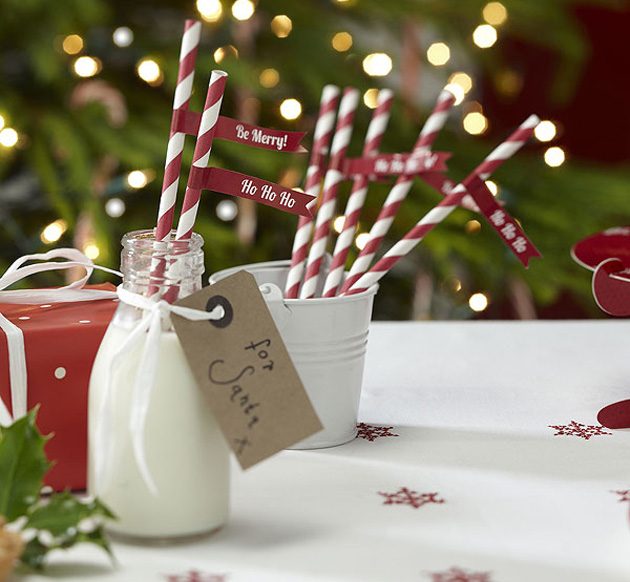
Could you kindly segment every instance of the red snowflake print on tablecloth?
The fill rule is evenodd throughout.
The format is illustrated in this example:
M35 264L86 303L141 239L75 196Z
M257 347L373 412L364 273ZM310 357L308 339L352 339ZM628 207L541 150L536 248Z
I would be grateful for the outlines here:
M405 505L409 505L416 509L428 503L445 503L444 499L438 498L438 493L419 493L415 491L412 491L405 487L404 487L393 493L378 492L379 495L385 497L384 505L391 505L396 504Z
M615 491L611 491L611 492L620 496L618 500L620 502L630 502L630 490L613 490Z
M427 575L431 578L431 582L492 582L490 572L475 572L467 571L457 567L453 567L446 571L429 573Z
M599 425L584 425L573 420L567 425L549 425L549 427L554 429L557 431L553 436L576 436L588 440L593 436L612 435L612 433L605 431L603 426Z
M392 434L393 427L380 426L376 426L363 423L359 423L357 426L358 429L356 438L362 438L371 442L375 441L377 438L386 437L398 437L398 434Z
M165 575L166 582L227 582L227 574L205 574L195 570L191 570L185 574L175 575Z

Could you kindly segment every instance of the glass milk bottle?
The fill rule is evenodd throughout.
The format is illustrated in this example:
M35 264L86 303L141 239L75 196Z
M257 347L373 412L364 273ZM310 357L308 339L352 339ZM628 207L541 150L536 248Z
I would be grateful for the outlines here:
M111 382L107 381L112 362L119 347L146 312L121 302L107 330L94 362L89 389L89 434L88 489L111 508L119 520L109 522L107 529L118 537L141 541L166 541L207 534L222 526L227 519L229 499L229 452L216 421L194 379L169 319L163 320L157 374L151 393L145 424L145 458L158 495L151 491L142 476L132 447L130 427L131 399L144 338L121 356ZM191 240L171 242L167 257L168 267L160 288L177 292L180 298L199 290L204 266L201 236L194 234ZM121 266L124 288L138 294L148 295L153 239L151 231L136 231L124 235L122 242ZM106 440L99 436L99 422L107 422ZM103 399L108 386L108 399ZM103 470L95 470L98 462Z

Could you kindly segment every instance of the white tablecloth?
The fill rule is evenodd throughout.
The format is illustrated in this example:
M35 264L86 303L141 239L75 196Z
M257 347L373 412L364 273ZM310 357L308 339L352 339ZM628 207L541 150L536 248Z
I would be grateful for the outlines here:
M86 546L53 555L46 575L14 576L14 580L48 581L52 578L88 581L161 582L628 582L630 578L630 431L602 429L595 418L600 407L630 397L630 323L623 321L566 322L373 323L371 331L359 420L364 424L358 439L340 447L315 451L286 451L244 473L235 467L231 518L227 526L210 538L192 544L156 549L114 543L117 567L101 551Z

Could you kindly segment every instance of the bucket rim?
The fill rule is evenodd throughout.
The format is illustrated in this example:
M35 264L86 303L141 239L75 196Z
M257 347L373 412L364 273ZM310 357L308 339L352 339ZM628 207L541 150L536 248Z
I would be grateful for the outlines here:
M362 292L351 295L331 297L326 298L320 297L307 299L293 298L283 298L283 302L289 305L294 305L307 302L308 306L323 303L329 304L333 302L345 302L358 301L374 295L377 293L379 286L377 282ZM268 261L241 265L224 269L211 274L208 280L210 285L215 283L228 276L244 270L246 271L250 268L255 268L261 270L276 268L290 268L291 260L279 260L277 261Z

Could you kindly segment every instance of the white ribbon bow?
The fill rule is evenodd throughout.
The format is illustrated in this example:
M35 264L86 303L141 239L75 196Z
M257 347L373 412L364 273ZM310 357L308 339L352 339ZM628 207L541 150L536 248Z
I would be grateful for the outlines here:
M97 269L122 276L118 271L96 265L79 250L71 248L60 248L43 253L26 255L15 261L0 278L0 303L25 304L60 303L112 299L118 297L114 291L83 289L94 269ZM13 416L8 409L0 397L0 426L7 426L27 413L27 373L24 340L22 330L0 313L0 329L6 334L8 351L11 400ZM47 289L5 290L11 285L31 275L47 271L70 269L79 266L85 268L87 274L78 280L59 288ZM30 260L47 261L42 263L23 266ZM66 259L65 261L50 261L57 258Z
M142 339L146 335L138 366L138 369L132 394L129 427L134 454L141 476L150 492L157 497L158 491L148 466L145 451L145 425L151 398L152 389L156 378L160 352L160 337L162 330L162 320L167 318L173 313L192 321L219 320L225 315L223 307L218 306L209 312L170 304L163 300L156 300L134 293L119 286L117 292L120 301L144 311L143 317L133 328L114 354L107 372L104 392L100 400L94 441L91 445L96 452L94 470L94 485L96 494L100 493L104 487L109 465L113 458L114 433L112 429L112 385L115 372L124 359Z

